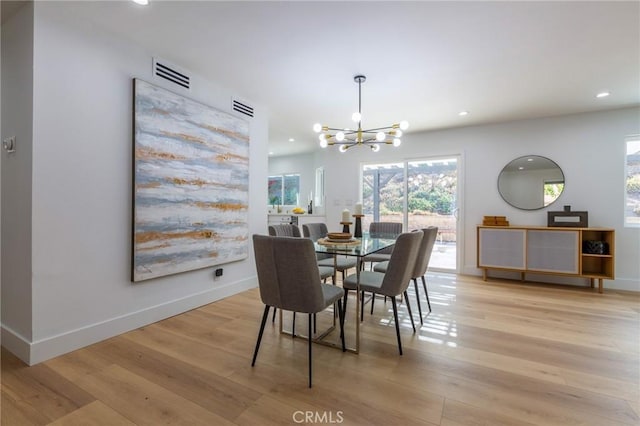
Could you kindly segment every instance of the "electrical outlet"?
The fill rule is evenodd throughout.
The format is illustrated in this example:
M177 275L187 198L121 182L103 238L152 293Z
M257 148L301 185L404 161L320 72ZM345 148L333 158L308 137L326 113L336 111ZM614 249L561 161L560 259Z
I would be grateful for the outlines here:
M8 153L12 153L15 152L16 148L16 140L15 135L11 137L5 138L3 141L3 149L7 151Z
M214 273L214 280L216 280L220 278L223 274L223 269L221 268L217 268Z

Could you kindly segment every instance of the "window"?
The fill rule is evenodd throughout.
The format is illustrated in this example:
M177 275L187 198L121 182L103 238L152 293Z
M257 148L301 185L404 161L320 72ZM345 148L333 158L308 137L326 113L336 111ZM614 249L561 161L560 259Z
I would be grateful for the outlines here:
M321 167L316 169L315 182L315 206L322 206L324 202L324 168Z
M443 270L457 270L457 220L459 160L457 156L451 157L436 157L412 160L400 163L368 164L362 166L362 197L364 218L362 222L363 230L367 230L371 222L401 222L405 230L411 230L434 226L438 226L438 237L429 266Z
M299 205L300 175L296 174L284 174L286 175L268 176L268 203L272 205Z
M626 145L625 189L625 226L632 227L640 227L640 134L638 136L627 138Z

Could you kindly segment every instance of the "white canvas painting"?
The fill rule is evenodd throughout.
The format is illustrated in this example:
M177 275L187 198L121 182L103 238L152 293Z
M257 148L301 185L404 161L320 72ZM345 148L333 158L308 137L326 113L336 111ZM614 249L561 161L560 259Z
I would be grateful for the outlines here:
M135 100L134 115L134 175L133 282L221 264L246 258L248 253L249 123L244 120L135 78L134 83Z

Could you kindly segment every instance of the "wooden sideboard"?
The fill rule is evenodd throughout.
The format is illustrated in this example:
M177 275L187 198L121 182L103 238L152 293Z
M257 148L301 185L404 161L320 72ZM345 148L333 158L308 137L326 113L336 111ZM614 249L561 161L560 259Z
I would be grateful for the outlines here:
M588 278L593 288L597 278L599 292L603 293L603 279L615 279L615 230L607 228L539 227L516 226L477 226L477 267L483 269L483 279L487 281L487 270L492 269L521 272L521 279L524 280L526 272ZM583 241L604 241L608 246L608 251L604 254L592 254L583 252Z

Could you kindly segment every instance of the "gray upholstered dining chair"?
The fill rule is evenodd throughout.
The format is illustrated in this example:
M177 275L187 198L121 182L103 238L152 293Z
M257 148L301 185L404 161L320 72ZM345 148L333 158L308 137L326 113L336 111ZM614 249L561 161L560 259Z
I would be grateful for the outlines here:
M258 235L253 235L253 244L261 299L265 306L251 366L255 365L266 321L270 307L279 308L283 310L308 314L308 361L309 387L312 387L312 315L322 311L337 302L339 318L342 348L345 352L345 347L343 327L344 323L344 313L341 302L344 292L339 286L321 283L313 244L309 239Z
M300 231L297 225L291 224L279 224L277 225L269 225L268 229L269 235L274 236L282 236L297 237L301 237Z
M382 238L395 238L402 233L402 223L390 222L372 222L369 227L369 234L371 237ZM394 247L392 246L364 257L361 262L361 269L363 269L366 262L371 262L373 270L373 263L385 261L389 260Z
M293 224L280 224L278 225L270 225L268 229L270 236L288 237L301 237L300 231L298 226ZM325 282L327 278L331 277L333 281L335 271L333 265L328 266L326 265L319 265L319 271L321 279ZM293 319L293 323L292 328L294 336L295 334L295 321L296 317L294 312ZM274 309L273 313L272 322L275 322L276 313L277 309Z
M356 258L345 256L338 256L334 259L333 255L327 254L317 254L318 264L321 267L327 267L336 268L336 270L341 272L343 281L347 270L357 266L357 262ZM317 241L318 239L326 237L329 232L325 223L310 223L308 224L303 224L303 236L309 238L313 241Z
M415 265L411 279L413 280L414 286L421 324L423 324L423 320L418 287L417 278L421 277L428 305L429 312L432 311L429 298L425 277L428 267L438 231L438 227L432 226L422 229L423 235ZM381 262L375 265L374 271L385 273L388 267L388 262ZM372 309L373 307L373 300L372 302Z
M361 293L370 292L384 295L391 298L393 308L399 352L402 356L402 349L397 309L396 297L403 294L406 300L407 307L414 332L415 326L406 292L413 273L420 244L423 237L422 231L417 231L402 234L398 236L388 264L386 273L371 271L361 271L359 276ZM357 273L346 277L343 283L344 293L344 307L346 312L346 305L349 290L357 290Z

